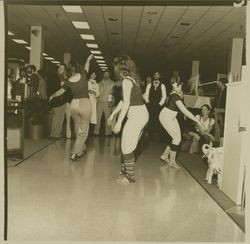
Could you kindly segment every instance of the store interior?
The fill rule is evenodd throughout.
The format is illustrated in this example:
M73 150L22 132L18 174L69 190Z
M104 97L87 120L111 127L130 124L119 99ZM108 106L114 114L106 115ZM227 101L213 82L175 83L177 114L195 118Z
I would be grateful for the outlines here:
M63 124L61 141L51 135L51 119L53 115L48 101L50 85L49 71L56 70L60 63L67 63L71 60L76 60L82 64L91 53L95 55L90 69L97 74L97 80L101 78L103 72L110 71L113 80L118 81L113 70L112 59L121 54L126 54L133 58L138 67L143 80L157 71L161 73L162 79L167 85L173 74L176 70L183 81L184 93L184 102L191 111L195 111L205 104L215 107L215 102L218 82L221 78L228 79L226 108L215 111L215 116L223 116L223 122L215 120L214 138L213 146L224 148L223 175L221 188L217 186L215 176L211 184L207 184L204 179L208 167L202 158L202 154L191 154L185 148L186 138L180 157L181 165L197 183L219 206L241 230L245 232L245 167L246 163L244 158L246 139L244 132L246 128L244 115L245 81L247 76L246 63L246 6L236 7L230 4L223 6L200 6L196 4L177 6L149 6L141 4L130 6L125 3L121 5L63 5L45 5L11 4L7 5L7 30L6 61L8 66L7 97L7 102L5 110L7 137L7 166L11 173L10 179L15 175L14 170L20 169L25 174L21 168L32 163L32 158L59 143L67 145L66 122ZM35 73L42 70L47 75L47 94L43 97L42 92L38 89L37 96L32 95L31 74L28 72L30 65L36 65ZM14 210L13 203L16 197L9 192L12 201L10 211ZM96 138L91 138L89 144L96 144ZM21 73L22 69L27 71L23 79ZM8 215L13 217L13 212Z

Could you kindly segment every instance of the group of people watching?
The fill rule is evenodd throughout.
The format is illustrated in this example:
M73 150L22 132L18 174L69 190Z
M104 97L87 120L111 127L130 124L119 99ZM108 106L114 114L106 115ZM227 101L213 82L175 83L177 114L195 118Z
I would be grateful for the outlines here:
M17 80L13 80L11 73L11 69L9 67L8 72L8 90L10 90L11 97L16 97L16 96L20 90L21 89L26 85L27 85L26 94L22 95L26 97L24 98L30 98L36 95L38 95L43 99L47 99L47 84L45 75L43 71L41 70L37 70L36 66L34 65L29 65L26 67L21 67L19 70L19 77ZM25 90L24 88L23 91Z

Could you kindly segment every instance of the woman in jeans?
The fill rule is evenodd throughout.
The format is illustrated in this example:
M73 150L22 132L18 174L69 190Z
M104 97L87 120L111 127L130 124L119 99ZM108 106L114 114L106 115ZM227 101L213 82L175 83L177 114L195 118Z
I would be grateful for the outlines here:
M123 55L114 59L115 73L123 79L122 84L122 96L123 98L117 106L111 115L108 121L108 124L111 125L114 118L116 114L120 112L116 123L113 129L114 133L117 134L120 132L122 125L124 119L127 114L127 120L125 124L122 132L121 145L122 157L121 168L121 172L122 177L117 181L123 184L135 182L135 159L134 152L137 146L139 140L141 136L143 129L148 121L149 117L148 112L143 100L142 91L140 85L140 78L138 74L137 68L133 60L131 60L127 55Z
M88 85L87 74L89 70L90 61L94 55L90 55L87 59L85 64L84 71L80 65L73 61L70 62L68 66L68 71L69 77L67 81L63 85L61 89L60 89L50 96L50 100L56 97L62 95L68 88L72 91L73 98L71 102L71 115L74 123L75 133L76 138L73 147L71 154L70 159L74 161L78 158L85 154L86 147L85 143L88 135L90 119L91 119L91 103L89 98L88 89Z

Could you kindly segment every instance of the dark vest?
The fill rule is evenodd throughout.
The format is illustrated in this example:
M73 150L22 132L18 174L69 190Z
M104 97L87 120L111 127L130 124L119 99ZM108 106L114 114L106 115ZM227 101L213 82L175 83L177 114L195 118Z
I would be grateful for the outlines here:
M162 83L160 83L158 87L157 86L156 90L153 84L153 83L151 83L151 87L149 93L149 102L152 104L159 104L160 100L161 102L162 94L161 87Z

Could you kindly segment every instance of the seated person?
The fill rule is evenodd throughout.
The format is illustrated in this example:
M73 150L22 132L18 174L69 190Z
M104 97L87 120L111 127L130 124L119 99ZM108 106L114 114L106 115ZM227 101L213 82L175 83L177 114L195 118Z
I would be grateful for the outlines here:
M201 133L198 128L196 128L192 131L189 131L188 134L189 138L192 138L192 142L189 151L189 153L193 153L198 152L199 146L199 142L201 145L203 144L212 142L214 139L212 135L211 134L212 131L215 123L215 120L214 119L210 117L211 109L209 105L208 104L204 104L201 108L201 114L196 115L196 116L201 122L204 126L205 128L205 132Z

